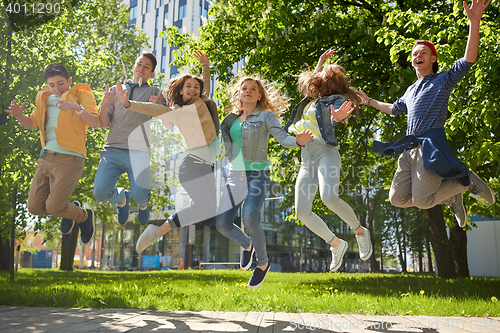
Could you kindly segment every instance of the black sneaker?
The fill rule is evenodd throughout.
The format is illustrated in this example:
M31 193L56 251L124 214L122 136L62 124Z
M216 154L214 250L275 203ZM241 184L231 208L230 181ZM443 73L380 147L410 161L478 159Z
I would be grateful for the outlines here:
M125 194L125 198L126 202L124 207L119 207L117 203L118 216L118 221L120 225L124 225L127 223L129 215L129 204L131 195L130 191L126 190L124 190Z
M253 255L255 251L253 244L252 243L251 249L248 251L244 250L240 261L240 268L243 270L247 270L251 267Z
M80 228L81 234L81 240L83 244L89 244L92 239L94 235L95 230L94 221L94 212L90 209L86 209L88 215L87 220L83 222L78 224Z
M62 235L64 235L69 234L72 230L74 226L75 221L66 218L62 218L60 227ZM81 203L78 201L73 201L73 205L74 203L77 207L81 207Z
M270 262L268 262L267 268L263 271L262 269L258 268L256 268L254 272L249 281L248 285L250 289L255 289L259 287L263 284L265 278L270 268Z

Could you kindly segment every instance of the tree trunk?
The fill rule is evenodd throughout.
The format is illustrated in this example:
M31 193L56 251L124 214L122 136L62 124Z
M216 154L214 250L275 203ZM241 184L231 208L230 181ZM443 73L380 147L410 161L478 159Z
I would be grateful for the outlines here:
M9 244L8 239L5 238L1 236L3 229L0 229L0 270L3 271L8 271L9 269L9 258L10 248Z
M426 249L428 260L428 264L429 272L434 272L433 265L432 256L431 247L429 239L426 239L425 243L426 247Z
M471 276L470 275L468 267L467 248L467 238L466 231L461 228L455 222L455 226L450 229L450 241L451 251L453 258L455 266L457 277L463 278Z
M399 230L400 227L398 223L396 221L396 229L395 227L396 233L396 237L398 248L398 257L400 264L402 273L403 272L407 272L406 262L405 261L403 255L404 248L403 247L403 242L401 238L401 233ZM397 218L396 215L395 218Z
M304 244L303 245L304 263L304 270L302 271L306 272L307 270L307 244L306 227L307 226L303 225L303 240Z
M62 236L61 245L61 258L60 269L67 271L72 271L73 269L74 258L79 236L79 227L75 223L75 225L70 233Z
M377 262L375 254L375 248L374 244L375 244L373 237L373 226L370 231L370 238L372 245L374 249L372 255L369 260L370 260L370 266L371 272L376 273L380 272L381 271L378 263Z
M119 233L120 233L120 240L119 259L119 268L120 270L124 270L124 233L122 228Z
M421 249L419 249L418 254L419 270L419 272L423 272L423 254Z
M14 268L15 262L14 257L15 259L15 226L17 207L17 185L13 190L12 204L13 212L11 223L11 229L10 238L11 238L9 262L10 274L10 281L13 282L15 277L15 273Z
M379 268L380 266L380 271L383 272L383 249L381 244L380 251L380 263Z
M456 278L457 276L451 252L451 247L447 236L443 213L441 204L426 210L427 221L430 231L430 237L433 250L435 255L438 272L438 276L447 279Z
M99 266L100 270L103 270L105 261L105 236L106 236L105 232L106 230L105 225L105 221L103 221L102 224L102 232L100 246L100 264Z

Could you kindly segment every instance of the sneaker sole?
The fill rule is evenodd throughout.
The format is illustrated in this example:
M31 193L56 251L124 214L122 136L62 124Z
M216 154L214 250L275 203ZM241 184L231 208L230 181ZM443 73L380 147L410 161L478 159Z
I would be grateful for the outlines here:
M460 196L461 206L461 207L465 213L465 216L464 223L462 223L461 224L460 219L457 218L457 216L455 216L457 220L459 227L464 228L467 224L467 213L465 209L465 207L463 203L463 196Z
M490 187L472 170L470 168L471 173L473 173L481 183L484 186L488 189L490 196L491 194L491 200L493 201L490 201L486 199L481 197L484 200L491 204L493 204L496 202L496 198L494 193Z
M331 272L335 272L339 269L343 262L343 258L348 248L348 244L347 243L344 249L341 258L342 256L342 258L338 264L334 267L334 268L333 270L330 266L330 270Z
M61 234L63 235L67 235L71 233L74 227L75 223L73 220L73 223L71 227L68 232L64 233L61 229Z
M92 235L88 242L86 242L86 243L82 241L83 244L86 245L90 243L93 239L95 234L95 217L94 213L92 209L88 209L92 212L92 220L93 230Z
M240 264L240 267L241 269L246 271L247 270L251 267L252 261L253 256L255 252L255 247L252 248L252 252L251 254L249 264L248 262L247 266L241 266L241 262Z
M364 258L360 257L361 260L365 261L367 260L372 256L373 252L373 246L371 246L370 249L370 251Z
M266 274L263 279L260 283L254 286L249 285L247 286L251 289L256 289L260 287L263 283L264 282L266 277L267 277L267 274L270 270L270 264L269 262L269 267Z

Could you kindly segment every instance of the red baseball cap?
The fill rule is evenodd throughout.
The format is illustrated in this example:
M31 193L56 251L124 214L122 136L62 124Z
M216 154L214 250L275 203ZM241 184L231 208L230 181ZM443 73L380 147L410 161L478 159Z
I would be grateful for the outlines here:
M417 40L412 48L412 51L414 47L418 45L424 45L428 46L436 57L437 58L438 56L435 48L433 44L430 42L426 40Z

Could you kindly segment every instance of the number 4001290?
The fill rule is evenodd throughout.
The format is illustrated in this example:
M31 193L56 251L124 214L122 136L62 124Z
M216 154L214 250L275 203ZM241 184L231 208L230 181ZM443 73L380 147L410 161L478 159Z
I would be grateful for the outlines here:
M29 4L25 3L9 3L7 6L6 11L10 13L31 15L34 14L58 14L61 9L59 3L52 4L50 3L33 3Z

